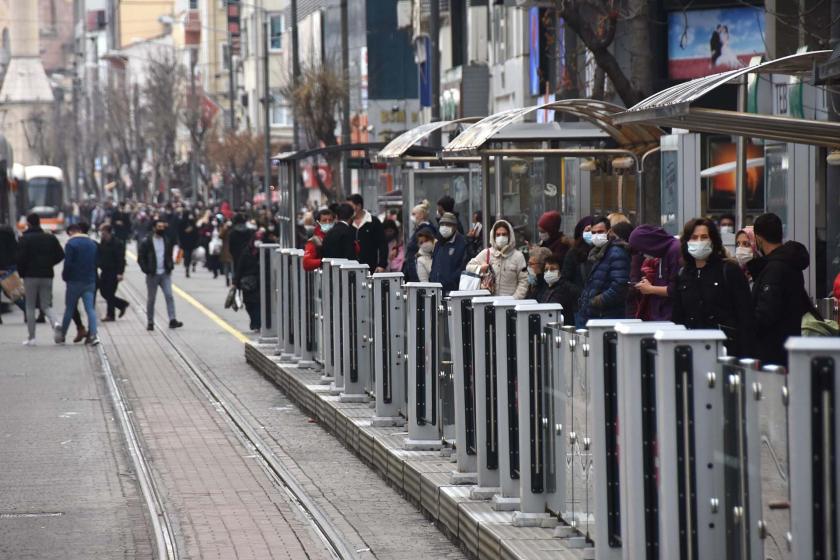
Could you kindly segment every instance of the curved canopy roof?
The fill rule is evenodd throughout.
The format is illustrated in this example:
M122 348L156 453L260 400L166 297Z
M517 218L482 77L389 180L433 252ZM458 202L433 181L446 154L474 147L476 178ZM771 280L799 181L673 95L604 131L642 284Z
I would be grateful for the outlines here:
M281 152L273 156L272 159L275 163L294 161L316 156L356 151L361 151L367 153L380 151L386 144L383 142L374 142L370 143L353 143L344 145L340 144L310 149L306 150ZM416 155L434 155L435 150L421 146L411 146L406 150L412 152Z
M568 99L533 106L503 111L486 117L467 129L443 148L443 155L474 154L496 135L509 125L522 119L529 114L542 109L552 110L569 114L588 122L603 130L623 148L642 151L657 144L662 131L655 126L647 124L620 125L615 122L613 117L624 109L607 102L588 99Z
M389 142L377 155L378 159L383 160L397 159L403 156L413 147L419 142L434 132L443 129L450 125L464 123L474 123L480 121L482 117L466 117L460 119L427 123L418 126L404 132Z
M673 86L651 96L617 116L616 121L623 124L642 123L681 128L702 132L720 133L831 147L840 147L840 123L695 107L691 104L725 84L736 83L744 76L750 74L779 74L805 77L810 76L815 66L827 60L832 51L824 50L801 53L708 76Z

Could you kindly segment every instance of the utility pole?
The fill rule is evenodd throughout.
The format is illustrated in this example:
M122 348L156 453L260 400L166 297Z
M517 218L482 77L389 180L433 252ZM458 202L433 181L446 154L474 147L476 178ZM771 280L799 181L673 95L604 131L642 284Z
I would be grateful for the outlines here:
M300 75L299 48L299 41L297 21L297 0L291 0L290 14L291 18L292 40L292 58L293 80L293 86L296 90L299 85ZM299 141L299 124L297 115L293 115L293 150L300 150Z
M197 60L197 52L195 48L190 48L190 83L191 97L190 101L191 111L191 131L190 180L192 195L192 200L193 208L197 208L198 196L198 177L197 164L198 148L197 137L199 118L199 107L196 92L195 71Z
M430 5L430 23L429 30L430 52L431 90L431 121L435 122L440 120L440 46L439 42L440 26L439 0L431 0ZM438 130L431 134L430 142L433 147L441 146L441 132Z
M263 100L264 106L264 147L265 153L263 190L265 195L265 203L270 206L271 202L271 194L270 190L271 180L271 157L270 116L271 102L269 76L270 27L269 16L267 12L263 11L264 20L263 24L264 40L263 81L264 96Z
M341 140L342 144L346 146L351 143L350 123L350 103L349 80L349 42L348 19L348 9L347 0L341 0L340 7L342 74L344 92L342 98L342 136ZM342 191L345 197L350 194L351 184L351 175L348 161L349 153L345 149L342 153Z
M228 30L228 54L227 58L229 79L228 80L229 113L229 126L230 130L235 131L236 127L235 102L235 71L233 63L233 52L232 35L229 28Z
M74 76L72 82L72 100L73 122L73 136L77 140L71 143L74 156L73 172L71 185L74 193L74 197L77 202L81 202L81 190L79 181L80 167L80 146L79 139L80 135L79 120L79 96L81 84L74 68Z

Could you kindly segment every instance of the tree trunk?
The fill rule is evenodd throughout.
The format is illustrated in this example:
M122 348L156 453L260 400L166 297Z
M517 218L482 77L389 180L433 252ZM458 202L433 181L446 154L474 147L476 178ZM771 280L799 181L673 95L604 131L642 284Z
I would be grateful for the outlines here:
M631 81L636 91L645 96L650 95L653 89L652 62L653 55L650 42L649 15L649 0L628 0L628 7L632 15L631 19L627 23L629 39L631 74Z

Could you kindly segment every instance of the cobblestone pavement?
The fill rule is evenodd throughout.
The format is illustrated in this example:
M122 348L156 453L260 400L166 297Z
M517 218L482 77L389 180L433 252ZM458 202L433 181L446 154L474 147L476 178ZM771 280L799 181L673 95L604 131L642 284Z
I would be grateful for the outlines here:
M216 383L253 426L262 427L264 438L280 461L289 470L362 558L398 559L463 558L462 552L415 508L404 499L332 436L286 399L275 385L258 374L244 362L242 343L177 295L178 318L185 323L185 327L174 332L173 337L196 365ZM201 269L186 280L182 267L174 273L174 283L213 312L238 329L247 329L247 317L243 311L236 313L222 308L226 292L223 279L212 279L208 272ZM128 283L137 294L143 286L142 277L134 263L129 266ZM142 327L144 318L135 315L131 321ZM158 319L164 311L162 301L158 306Z
M37 558L85 559L153 558L153 541L145 514L146 510L135 479L96 353L82 345L54 346L49 325L37 324L37 347L25 347L20 344L27 337L22 313L16 308L3 316L4 325L0 325L0 558L14 560ZM56 312L63 312L63 283L59 279L55 283Z

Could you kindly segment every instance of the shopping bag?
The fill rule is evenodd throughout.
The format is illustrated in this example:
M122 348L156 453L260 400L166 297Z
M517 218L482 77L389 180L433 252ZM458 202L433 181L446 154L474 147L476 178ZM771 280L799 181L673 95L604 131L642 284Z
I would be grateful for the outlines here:
M234 308L235 312L237 310L234 306L236 305L236 301L237 287L231 287L227 294L224 305L225 309Z
M23 282L16 270L11 270L0 273L0 286L9 299L13 302L15 302L25 297L25 291Z
M481 275L465 271L461 274L459 282L459 290L464 291L471 291L479 289L481 284Z

